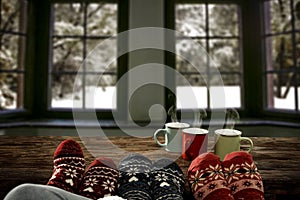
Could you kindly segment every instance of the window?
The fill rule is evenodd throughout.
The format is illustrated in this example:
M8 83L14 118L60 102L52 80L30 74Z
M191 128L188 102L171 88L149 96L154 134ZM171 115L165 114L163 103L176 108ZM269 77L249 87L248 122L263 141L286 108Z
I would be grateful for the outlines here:
M110 63L111 58L116 58L117 43L112 39L112 46L106 46L102 49L97 48L99 57L90 58L89 55L98 44L111 37L117 33L117 4L111 3L95 2L97 3L53 3L52 16L51 53L52 57L49 72L49 82L48 103L50 108L72 108L74 106L81 109L95 108L106 109L114 109L116 105L115 87L117 76L117 62ZM94 98L101 99L101 101L89 102ZM88 60L83 60L88 56ZM97 79L101 76L101 80Z
M23 0L0 0L1 4L0 35L0 112L6 110L13 110L20 109L24 107L23 101L24 95L25 55L25 51L27 20L27 1Z
M190 63L178 56L176 58L176 68L189 82L196 96L197 101L197 105L191 103L189 95L186 95L187 89L177 78L177 98L184 101L177 101L177 107L184 109L203 108L222 108L222 106L240 108L243 106L242 101L242 69L240 27L240 15L239 6L234 4L195 3L191 4L177 3L175 9L175 28L180 34L176 41L176 51L177 55L184 55L185 58L192 58L198 60L193 62L205 69L200 74L192 68ZM222 85L220 85L217 76L221 76L224 85L225 99L225 104L219 105L213 104L209 92L218 91ZM195 44L199 44L206 50L200 52L196 49ZM206 58L205 55L201 55L206 51L211 58ZM210 67L214 64L214 68Z
M299 68L300 64L300 1L298 0L284 0L280 1L274 0L264 2L265 33L264 37L266 49L266 64L264 70L265 78L266 82L267 106L268 109L281 109L299 112L300 110L299 106L300 102L300 72Z
M137 121L149 114L147 109L137 109L136 113L125 107L136 108L138 106L125 105L129 97L129 85L119 85L118 80L139 63L158 62L176 69L188 81L196 95L197 104L189 102L185 83L180 78L165 73L162 78L176 88L177 108L193 118L191 110L198 108L206 109L209 115L212 109L223 112L224 108L236 108L242 118L262 118L294 120L299 116L300 91L299 87L300 77L299 62L300 18L300 0L215 0L211 1L201 0L179 0L151 1L147 8L140 1L98 0L85 1L81 0L60 1L56 0L35 1L17 0L0 0L1 5L0 34L0 116L4 120L17 117L50 118L72 118L72 109L75 104L79 112L88 116L95 107L99 118L112 119L115 111L122 117L136 114ZM148 24L178 31L174 41L167 41L174 52L145 50L142 57L140 51L127 53L118 57L119 44L115 35L128 29L147 26ZM223 107L214 103L210 96L211 92L218 90L220 85L216 78L219 74L223 81L225 96ZM89 56L93 49L109 38L113 43L101 49L100 56L94 59ZM159 103L163 102L167 111L173 102L167 89L162 89ZM192 63L185 58L193 57L197 65L202 67L201 75L193 69ZM207 54L203 56L196 51L196 45L201 45ZM147 17L156 12L160 13L153 18ZM91 104L90 99L101 99ZM147 108L145 101L139 106ZM206 55L210 56L212 62L208 62ZM147 102L152 105L150 97Z

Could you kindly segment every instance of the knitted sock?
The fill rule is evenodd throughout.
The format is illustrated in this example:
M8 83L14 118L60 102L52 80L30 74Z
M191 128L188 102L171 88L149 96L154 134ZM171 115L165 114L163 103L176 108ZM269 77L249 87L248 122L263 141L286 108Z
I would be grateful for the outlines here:
M222 169L221 163L219 157L211 153L203 153L193 160L188 169L188 178L192 193L196 200L214 200L218 199L227 200L234 200L230 190L227 186L227 184L223 174Z
M85 166L85 161L84 156L82 150L80 146L76 141L72 140L65 140L59 144L54 154L54 167L52 175L47 184L48 185L55 186L57 187L73 193L76 193L84 172Z
M151 200L152 196L150 188L150 177L149 175L152 168L152 162L147 158L141 155L135 154L131 154L123 159L119 164L120 176L119 182L118 195L126 199L145 200Z
M119 172L120 171L116 170L116 166L112 160L108 158L103 157L99 157L90 164L85 173L78 192L80 195L93 199L98 199L104 197L111 196L116 194L116 189L118 185Z
M243 151L239 151L237 152L233 152L226 155L224 159L222 164L227 182L228 182L228 187L230 188L235 199L254 200L264 200L264 191L263 187L262 178L258 171L256 166L252 158L251 154Z
M171 160L169 159L164 158L155 162L153 166L154 167L152 172L151 173L151 186L153 193L153 199L158 200L183 200L184 186L185 186L184 175L179 166Z

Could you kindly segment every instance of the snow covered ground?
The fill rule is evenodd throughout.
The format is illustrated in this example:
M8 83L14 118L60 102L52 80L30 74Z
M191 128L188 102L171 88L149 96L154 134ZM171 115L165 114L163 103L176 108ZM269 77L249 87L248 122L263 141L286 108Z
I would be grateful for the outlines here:
M206 108L208 104L207 99L207 91L205 87L194 87L190 88L184 87L177 87L177 106L179 109L198 108ZM93 107L103 109L116 109L116 87L106 87L105 90L98 88L94 90L91 88L87 88L86 93L86 107L91 108ZM241 91L239 86L224 86L224 93L221 87L215 87L211 88L212 98L213 99L212 106L214 108L219 108L225 106L227 109L232 107L237 108L241 107ZM295 94L294 89L290 89L289 93L285 99L274 98L274 108L291 109L295 109ZM72 96L71 95L66 99L52 99L52 108L72 108L75 104L77 108L82 106L82 100L74 100L77 101L73 104ZM300 89L298 89L298 99L300 99ZM94 103L92 101L94 97Z

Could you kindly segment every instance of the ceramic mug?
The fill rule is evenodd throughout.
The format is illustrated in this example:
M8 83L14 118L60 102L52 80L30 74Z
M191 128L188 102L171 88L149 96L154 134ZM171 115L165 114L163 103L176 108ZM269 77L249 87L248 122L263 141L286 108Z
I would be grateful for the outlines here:
M190 125L186 123L176 122L165 123L165 128L163 129L157 129L154 134L154 139L156 143L160 146L166 147L165 148L166 150L172 152L182 152L182 131L184 128L188 128ZM164 138L164 143L162 143L158 140L158 136L161 134L163 134L165 139Z
M208 134L208 130L199 128L186 128L188 129L183 129L182 136L182 158L186 160L190 160L190 161L194 159L199 155L203 153L207 152Z
M221 161L223 160L226 154L236 151L240 151L240 145L241 141L247 141L249 144L249 149L246 151L249 152L251 151L253 147L253 143L251 139L247 137L241 137L242 133L241 131L233 129L219 129L215 131L217 138L217 140L215 146L215 154L219 156Z

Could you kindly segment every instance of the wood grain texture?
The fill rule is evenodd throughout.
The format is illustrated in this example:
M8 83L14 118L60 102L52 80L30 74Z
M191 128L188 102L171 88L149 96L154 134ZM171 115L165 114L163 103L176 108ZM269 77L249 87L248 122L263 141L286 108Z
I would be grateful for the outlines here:
M105 156L113 159L116 164L125 156L131 152L136 153L141 153L154 161L159 158L164 157L168 157L174 159L186 175L190 162L182 159L179 154L173 153L169 153L158 147L151 138L121 137L111 137L108 139L97 137L87 137L83 138L62 136L0 136L0 199L3 199L6 194L13 188L18 185L24 183L34 183L45 184L50 176L53 168L53 154L58 144L65 139L73 139L79 142L83 148L87 164L91 163L97 156ZM254 159L263 178L266 196L266 199L274 200L283 199L300 199L300 137L288 138L252 137L254 145L252 153ZM192 199L187 193L186 199ZM189 192L188 183L186 187Z

